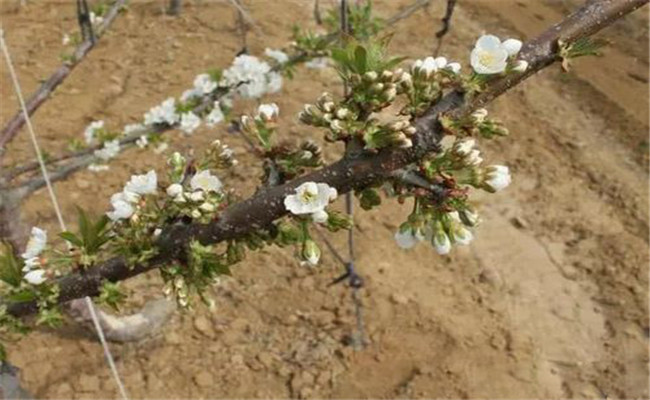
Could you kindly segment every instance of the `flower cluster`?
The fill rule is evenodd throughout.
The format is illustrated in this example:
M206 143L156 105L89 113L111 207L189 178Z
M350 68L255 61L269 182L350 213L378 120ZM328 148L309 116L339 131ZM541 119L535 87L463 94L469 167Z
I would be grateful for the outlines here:
M180 116L177 112L176 107L176 100L172 97L168 98L159 105L154 107L144 115L144 121L145 125L150 126L161 124L173 125L180 120Z
M498 74L507 71L509 66L514 72L523 72L528 68L528 64L525 60L514 61L514 59L519 52L522 46L522 42L516 39L508 39L502 42L499 38L493 35L483 35L477 41L470 55L471 66L477 74L489 75L494 74Z
M236 88L235 90L242 98L258 98L267 93L274 93L280 90L282 86L282 74L272 71L271 67L265 62L261 61L256 57L250 55L244 54L235 58L232 65L223 72L223 77L220 83L221 85Z
M24 265L22 270L25 274L23 278L29 283L33 285L39 285L46 281L46 272L42 267L44 262L40 256L45 249L47 242L47 232L37 227L33 227L31 231L31 235L26 247L25 252L20 255L24 261Z
M130 218L135 212L142 195L155 194L157 190L157 175L155 170L150 170L147 174L139 175L134 175L125 186L122 192L116 193L111 197L111 204L114 209L106 214L111 220L116 221Z
M193 88L187 90L181 95L180 100L184 102L193 98L200 97L204 95L210 94L217 89L218 85L212 78L209 74L204 73L196 76L193 83Z
M409 249L413 247L418 243L422 241L429 241L436 251L442 255L447 254L451 251L452 244L465 245L469 244L473 239L473 233L467 228L474 228L478 223L478 216L473 211L466 209L461 212L455 211L439 214L418 223L413 223L407 222L403 224L394 236L398 246L404 249Z
M104 132L104 121L101 120L97 121L93 121L85 128L84 133L84 138L87 145L90 145L94 143L97 136L103 132Z
M211 218L217 209L223 198L222 193L223 185L219 178L211 174L210 170L202 170L196 172L189 181L189 188L184 187L182 183L174 183L167 187L166 191L167 195L171 197L175 203L182 206L181 212L196 220L202 219L204 217Z
M269 57L273 59L279 64L284 64L288 62L289 60L289 56L284 52L280 50L276 50L268 48L266 48L264 54L268 57Z

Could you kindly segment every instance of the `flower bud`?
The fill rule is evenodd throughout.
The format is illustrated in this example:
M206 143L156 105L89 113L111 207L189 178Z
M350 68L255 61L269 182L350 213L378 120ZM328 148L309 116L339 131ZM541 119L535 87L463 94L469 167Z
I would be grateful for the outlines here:
M205 202L199 206L200 210L201 210L208 213L214 212L216 208L215 205L212 204L208 202Z
M471 116L477 123L481 123L484 121L488 114L487 110L484 108L479 108L472 113Z
M350 113L348 109L346 108L339 108L336 112L336 114L337 118L341 119L345 119L349 114Z
M474 139L468 138L464 139L458 140L454 143L452 151L456 154L462 157L467 156L471 152L474 147L476 143Z
M181 184L175 183L171 185L166 189L167 196L168 195L171 197L176 197L182 194L183 192L183 187Z
M377 72L373 71L369 71L365 73L363 77L365 81L369 82L373 82L377 80L378 76Z
M515 72L522 73L526 71L528 67L528 62L524 60L520 60L518 61L517 61L512 70Z
M189 199L196 202L204 200L204 195L203 191L199 190L189 194Z
M307 239L303 244L302 255L303 259L313 266L317 265L321 255L321 252L317 244L311 239Z
M201 213L198 209L194 209L191 213L191 215L190 215L193 219L197 219L201 217Z
M486 167L485 174L483 184L483 188L487 191L493 193L501 190L508 186L511 182L511 177L509 173L509 169L507 166L497 165Z
M459 214L460 220L461 218L462 223L469 227L477 227L480 221L479 217L477 213L471 209L460 210Z
M392 71L388 70L384 70L381 75L382 80L387 81L392 79L394 74L393 73Z
M448 236L445 232L439 223L431 240L432 245L438 254L443 255L448 254L451 249L451 244L450 240Z

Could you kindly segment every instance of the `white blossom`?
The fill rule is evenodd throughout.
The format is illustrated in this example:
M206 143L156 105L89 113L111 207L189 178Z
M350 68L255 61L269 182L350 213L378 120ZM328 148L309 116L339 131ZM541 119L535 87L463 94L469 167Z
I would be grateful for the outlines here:
M71 41L71 40L70 36L66 33L65 33L62 38L62 43L64 46L68 45Z
M295 189L296 194L287 195L284 200L284 204L287 210L296 215L311 214L321 211L333 200L337 197L337 190L324 183L306 182Z
M461 68L461 67L460 63L454 62L448 64L447 65L445 68L450 70L454 73L457 74L460 72Z
M159 105L154 107L150 110L144 114L145 124L149 126L156 124L166 124L173 125L179 121L180 117L176 111L175 99L171 96Z
M467 138L458 141L455 143L454 148L455 152L460 155L463 156L470 154L476 143L475 139Z
M316 69L323 69L329 66L329 58L327 57L317 57L308 61L304 64L307 68Z
M185 133L190 134L199 127L201 123L201 119L197 115L190 111L181 115L180 129Z
M279 91L282 87L283 83L283 79L281 74L277 72L272 72L267 75L267 90L266 88L267 93L275 93Z
M192 218L197 219L201 217L201 212L197 209L193 209L195 210L192 210L191 214L190 214Z
M24 279L30 284L35 285L39 285L45 282L47 279L45 276L45 271L42 269L36 269L28 272L24 275Z
M466 163L471 166L477 166L482 163L483 159L480 156L480 152L478 149L474 149L470 151L465 160Z
M110 168L110 166L105 164L99 164L93 163L88 166L88 170L95 173L100 172L108 171Z
M454 239L454 243L462 245L467 245L473 240L473 236L472 232L460 224L455 224L453 231Z
M482 123L486 118L488 114L488 111L484 108L480 108L476 110L475 110L471 115L475 122L480 123Z
M476 73L481 74L496 74L505 71L509 54L502 44L499 38L493 35L483 35L478 40L474 48L471 53L470 58L471 64Z
M522 42L519 40L510 38L512 39L510 39L505 40L502 44L503 48L506 50L509 56L513 56L517 54L520 50L522 46Z
M29 259L39 256L45 248L47 240L47 232L44 230L37 227L33 227L31 231L31 235L26 246L25 252L20 256L25 260Z
M214 91L217 87L217 82L215 82L209 74L200 74L196 76L196 77L193 83L196 90L202 94L208 94Z
M155 170L150 170L148 173L140 175L135 175L131 176L130 180L125 186L125 192L133 193L139 195L154 194L157 189L157 175Z
M508 166L498 165L494 165L486 168L486 173L484 183L489 191L494 192L499 191L503 189L508 186L511 182L511 178Z
M103 148L94 151L94 155L102 160L107 161L113 158L119 154L120 148L120 143L118 139L113 140L105 142Z
M111 204L113 208L113 211L107 212L106 215L113 221L117 221L121 219L126 219L131 217L135 211L134 207L130 200L131 196L127 193L123 192L119 192L111 196Z
M183 192L183 187L182 185L178 183L174 183L167 187L166 192L170 197L175 197L181 195Z
M436 63L437 69L442 69L446 67L447 65L447 59L444 57L438 57L434 59L435 63Z
M85 142L89 145L93 143L95 138L96 133L104 128L104 123L103 119L98 121L94 121L89 124L85 129L84 134Z
M276 118L279 114L279 108L275 103L271 103L269 104L261 104L258 108L258 117L262 118L264 120L271 120Z
M220 105L219 101L215 101L214 106L210 113L206 116L206 124L211 127L221 122L225 119L225 117L220 107Z
M211 174L209 170L203 170L199 171L191 178L190 183L192 190L201 190L205 192L211 192L209 191L217 192L221 191L223 185L222 184L219 178Z
M97 25L102 23L103 21L103 17L98 15L92 11L91 11L89 15L89 18L92 25Z
M311 214L312 220L317 223L323 224L327 222L329 217L327 212L324 210L320 210Z
M169 147L169 144L166 142L162 142L154 149L154 153L157 154L161 154L166 151Z
M148 136L146 135L141 135L136 141L136 145L140 148L145 148L148 144Z
M123 135L127 136L137 132L144 131L145 127L144 125L136 123L137 124L129 124L125 126L123 131Z
M269 91L269 80L267 76L271 71L271 67L265 62L261 61L256 57L244 54L235 58L232 65L227 69L223 73L222 83L227 86L236 87L236 91L244 98L258 98ZM278 85L276 81L274 88Z
M438 64L433 57L427 57L423 60L416 60L412 68L414 72L418 71L422 72L427 76L429 76L438 69ZM446 59L445 62L446 64Z
M23 272L28 272L33 269L35 269L41 267L42 263L41 258L37 256L36 256L24 260L24 265L22 269Z
M276 50L268 48L266 48L265 51L265 55L276 60L279 64L283 64L286 63L289 59L288 55L284 52L280 50Z

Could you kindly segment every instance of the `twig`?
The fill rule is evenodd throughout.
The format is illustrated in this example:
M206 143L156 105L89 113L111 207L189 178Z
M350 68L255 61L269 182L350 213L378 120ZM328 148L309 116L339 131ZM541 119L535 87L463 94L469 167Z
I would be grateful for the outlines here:
M30 96L26 104L28 112L30 116L45 102L59 85L68 77L71 72L84 58L89 51L94 48L97 41L85 40L76 48L72 56L72 61L65 62L41 85L39 89ZM24 114L19 111L14 116L0 132L0 160L6 151L6 146L16 135L25 122ZM115 2L109 11L105 14L103 23L97 30L96 34L98 39L102 36L115 19L126 2L126 0L115 0Z
M247 24L255 30L258 34L262 34L262 30L239 0L229 0L230 3L235 7Z
M408 6L401 11L397 14L386 20L386 25L392 25L408 17L420 9L425 7L430 4L431 0L417 0L412 4Z
M208 224L172 225L165 228L156 243L159 253L146 263L130 266L123 257L114 257L81 273L75 271L56 280L61 291L58 301L62 303L88 295L97 295L104 280L112 282L121 281L155 268L178 256L189 240L197 240L205 245L238 238L264 227L268 227L276 220L287 214L283 199L301 184L309 181L326 183L343 193L362 188L390 177L392 172L415 162L436 149L443 133L437 117L443 113L456 118L467 115L475 109L484 105L530 76L558 60L558 40L561 39L569 43L598 31L627 14L646 4L648 0L603 0L592 2L580 8L560 23L551 27L535 39L525 44L520 53L520 58L529 61L529 70L525 73L504 77L488 83L483 92L475 98L466 100L463 93L455 91L447 94L415 122L417 129L413 147L408 149L394 149L358 158L344 158L328 166L280 186L261 189L248 199L232 205L222 212L219 219ZM36 302L0 302L7 306L7 312L15 317L34 313L38 310Z
M323 22L321 17L320 8L320 1L318 0L314 0L314 2L313 15L315 20L318 25L322 25Z
M438 56L438 54L441 48L444 37L448 32L451 26L451 19L453 15L455 5L457 0L447 0L447 4L446 11L444 16L441 20L443 24L442 28L438 31L435 35L437 39L437 43L436 47L434 51L434 56Z
M83 41L89 40L93 44L95 43L96 39L91 20L90 13L87 2L87 0L77 0L77 16Z
M180 15L181 10L182 6L182 0L170 0L168 9L167 14L175 16Z

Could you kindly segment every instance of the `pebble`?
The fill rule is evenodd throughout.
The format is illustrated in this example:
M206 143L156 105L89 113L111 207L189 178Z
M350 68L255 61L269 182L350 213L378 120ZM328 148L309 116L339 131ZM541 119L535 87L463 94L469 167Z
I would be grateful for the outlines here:
M215 332L213 328L212 322L204 316L199 316L194 319L194 326L197 331L208 337L214 337Z
M206 387L211 386L213 379L212 375L207 371L202 371L200 372L194 376L194 380L196 384L200 387Z

